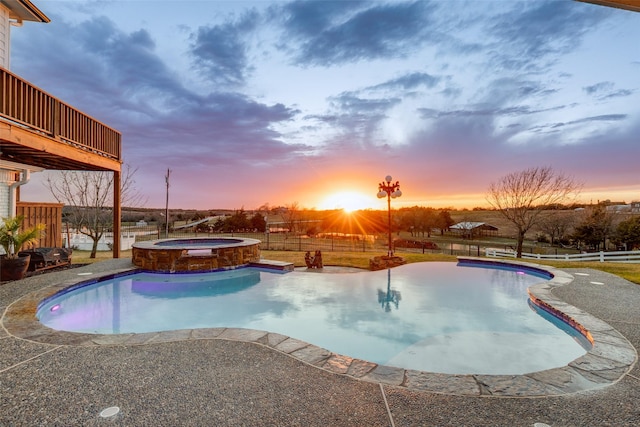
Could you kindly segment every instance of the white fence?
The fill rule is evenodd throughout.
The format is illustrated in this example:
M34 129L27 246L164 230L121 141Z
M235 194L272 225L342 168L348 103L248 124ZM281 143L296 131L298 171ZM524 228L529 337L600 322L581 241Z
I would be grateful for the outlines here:
M91 251L93 244L93 239L86 235L81 233L62 233L63 247L71 247L80 250ZM157 234L157 232L123 232L121 235L120 244L121 250L130 250L138 235ZM112 250L113 238L113 233L106 233L98 240L97 251L108 251ZM66 242L68 237L71 242Z
M573 254L540 254L522 253L522 259L537 260L578 261L618 262L633 263L640 263L640 251L623 251L607 252L599 251L601 252ZM490 248L485 248L485 255L488 257L516 257L516 251Z

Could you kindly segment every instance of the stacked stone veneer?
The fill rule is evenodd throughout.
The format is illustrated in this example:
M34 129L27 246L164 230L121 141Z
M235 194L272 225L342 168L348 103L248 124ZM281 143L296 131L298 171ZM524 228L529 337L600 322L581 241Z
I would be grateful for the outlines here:
M187 249L163 247L148 248L132 247L132 261L136 266L145 270L164 272L203 272L246 265L260 260L260 254L259 243L244 246L212 248L211 253L203 254L201 250L195 255L189 255Z

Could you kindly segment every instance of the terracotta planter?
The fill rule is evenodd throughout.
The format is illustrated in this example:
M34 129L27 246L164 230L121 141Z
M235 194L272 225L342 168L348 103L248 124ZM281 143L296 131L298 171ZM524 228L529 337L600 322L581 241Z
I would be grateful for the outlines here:
M14 259L12 258L7 258L4 255L0 260L0 281L20 280L24 277L29 266L30 260L30 254L25 256L20 256Z

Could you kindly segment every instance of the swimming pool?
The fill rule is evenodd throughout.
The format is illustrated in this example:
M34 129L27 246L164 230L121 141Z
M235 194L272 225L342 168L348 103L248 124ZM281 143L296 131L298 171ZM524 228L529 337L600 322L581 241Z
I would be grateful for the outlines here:
M199 274L176 274L138 273L79 287L48 299L40 305L37 316L42 323L54 329L102 334L216 327L237 327L272 331L309 342L337 353L385 365L441 373L520 374L563 366L586 353L589 343L581 334L528 303L526 288L547 279L522 270L464 266L451 263L417 263L383 271L339 274L279 273L252 268Z

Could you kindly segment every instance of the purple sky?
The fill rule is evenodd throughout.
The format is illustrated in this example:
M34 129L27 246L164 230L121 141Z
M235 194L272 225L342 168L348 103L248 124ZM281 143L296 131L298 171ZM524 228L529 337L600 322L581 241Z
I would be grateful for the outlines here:
M276 2L264 1L34 1L53 22L46 24L28 23L12 30L12 71L55 96L122 132L125 163L137 169L136 188L149 199L145 207L164 207L166 169L171 168L170 206L176 208L253 208L294 204L309 208L363 207L386 208L386 203L375 198L378 183L388 174L400 181L403 195L393 206L488 206L484 198L490 184L508 173L538 166L550 166L584 184L581 201L640 199L640 13L569 1L338 1ZM48 172L38 173L22 191L22 200L52 200L42 182Z

